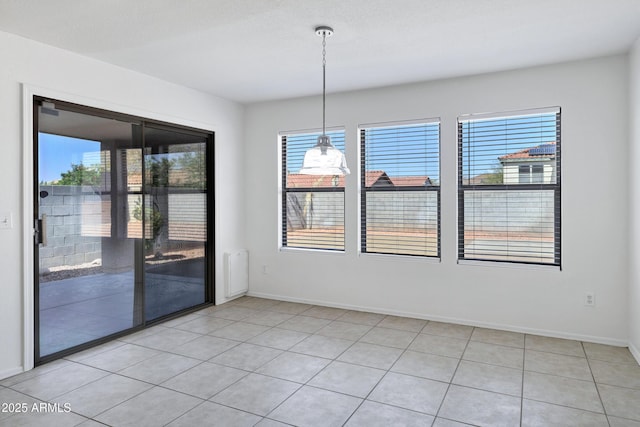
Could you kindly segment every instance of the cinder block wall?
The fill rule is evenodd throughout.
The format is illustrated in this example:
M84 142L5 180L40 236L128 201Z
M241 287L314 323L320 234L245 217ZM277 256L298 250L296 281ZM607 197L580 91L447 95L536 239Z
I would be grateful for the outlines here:
M46 215L47 221L47 244L41 247L39 253L39 263L41 271L52 267L64 265L76 265L94 261L101 257L101 244L100 227L86 228L87 216L93 217L89 223L101 224L101 201L100 196L94 192L91 186L40 186L40 214ZM86 223L82 227L83 217ZM46 192L46 197L41 196Z

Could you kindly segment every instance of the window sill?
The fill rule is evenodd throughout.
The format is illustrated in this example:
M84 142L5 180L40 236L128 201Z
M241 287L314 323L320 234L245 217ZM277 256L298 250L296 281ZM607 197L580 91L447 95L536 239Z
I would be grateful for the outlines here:
M457 265L471 266L475 266L496 268L519 269L527 269L531 270L544 271L562 271L561 266L552 265L532 264L521 263L513 262L493 261L487 260L464 260L457 260Z
M304 253L321 254L336 255L343 256L347 253L343 250L318 249L307 248L303 248L287 247L281 246L279 249L280 252L285 253L289 252L290 253Z
M398 254L389 254L375 253L359 252L359 257L366 258L378 259L382 260L385 259L390 261L411 262L415 262L435 264L441 264L441 258L439 257L414 256L410 255Z

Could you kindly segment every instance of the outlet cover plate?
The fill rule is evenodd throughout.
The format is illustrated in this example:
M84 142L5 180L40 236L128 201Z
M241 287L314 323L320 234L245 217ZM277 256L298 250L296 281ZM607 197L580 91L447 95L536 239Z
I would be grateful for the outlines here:
M13 227L12 220L12 216L11 212L5 211L1 212L0 213L0 229L12 229Z
M592 292L587 292L585 295L584 305L587 306L591 307L595 306L595 294Z

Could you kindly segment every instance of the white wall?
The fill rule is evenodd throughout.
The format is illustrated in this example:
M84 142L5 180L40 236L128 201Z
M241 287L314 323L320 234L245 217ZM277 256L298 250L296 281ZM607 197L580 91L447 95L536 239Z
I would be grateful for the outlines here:
M346 253L340 254L278 249L278 184L277 131L316 128L321 125L321 99L316 97L255 104L246 107L246 207L252 214L247 217L247 240L250 253L250 294L254 295L392 313L624 345L628 337L627 307L629 267L626 255L628 212L628 57L618 56L469 77L330 95L327 101L327 126L345 126L347 134L346 152L352 172L357 170L357 124L434 117L441 117L442 262L358 254L358 198L356 173L347 177L346 202ZM457 264L456 203L457 156L456 119L459 114L506 111L551 106L562 107L562 269L515 266ZM584 306L585 292L595 292L596 307Z
M630 262L631 272L629 294L629 347L640 364L640 262L637 262L640 258L640 171L638 167L640 163L640 39L639 37L630 53L630 98L629 102L630 108L630 154L629 158L631 190L630 194L631 198L630 221L631 230L630 255Z
M2 153L0 157L0 212L11 212L13 216L13 229L0 230L0 318L0 378L19 372L23 364L23 292L28 280L23 276L24 260L23 253L32 243L23 240L23 228L32 221L23 214L23 192L31 192L30 183L23 182L23 119L22 84L48 95L54 93L68 100L142 116L210 129L216 132L215 150L217 227L216 240L216 277L218 302L224 301L222 290L223 278L222 253L227 250L244 246L244 199L242 195L244 176L242 169L244 108L240 105L146 76L9 34L0 32L0 55L2 62L0 69L0 129Z

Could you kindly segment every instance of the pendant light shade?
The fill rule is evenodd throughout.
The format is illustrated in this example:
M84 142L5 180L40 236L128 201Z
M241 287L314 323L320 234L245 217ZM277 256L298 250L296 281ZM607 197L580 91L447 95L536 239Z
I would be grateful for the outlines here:
M344 153L332 145L328 136L323 135L318 137L318 143L312 148L305 153L302 169L301 167L299 174L316 175L349 175L350 171L347 166Z
M323 120L322 135L318 137L317 144L312 148L306 151L304 158L302 167L299 173L310 175L349 175L350 171L346 163L346 158L343 152L333 146L329 137L326 133L326 123L325 119L326 105L326 38L333 34L333 28L326 26L320 26L315 29L316 34L322 37L323 52L323 91L322 95L323 107Z

